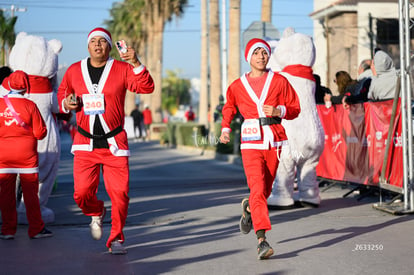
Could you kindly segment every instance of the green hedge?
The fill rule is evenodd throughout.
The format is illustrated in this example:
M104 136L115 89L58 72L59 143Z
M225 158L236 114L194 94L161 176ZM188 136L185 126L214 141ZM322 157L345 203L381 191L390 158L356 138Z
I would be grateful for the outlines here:
M234 149L235 135L240 136L240 123L234 121L231 125L232 131L230 135L231 141L227 144L223 144L219 142L219 134L215 133L221 133L221 125L218 123L215 124L214 132L208 133L206 127L202 124L190 122L185 123L181 122L167 123L167 131L162 135L161 140L162 143L167 143L171 146L183 145L186 146L201 147L207 149L216 150L216 152L223 154L233 154ZM237 151L237 153L240 153L239 145Z

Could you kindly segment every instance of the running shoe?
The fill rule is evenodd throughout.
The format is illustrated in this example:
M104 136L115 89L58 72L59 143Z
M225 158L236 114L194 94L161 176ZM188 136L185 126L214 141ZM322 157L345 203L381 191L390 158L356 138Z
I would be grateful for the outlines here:
M118 240L114 240L116 241L111 242L111 247L109 248L109 252L114 255L123 255L127 254L127 250L123 247L122 243Z
M258 258L259 260L268 259L274 252L272 248L266 240L264 240L257 246L258 252Z
M241 233L246 234L247 234L251 231L252 227L252 223L251 214L248 208L250 209L249 204L249 200L248 198L244 198L242 201L241 206L242 204L242 215L241 217L239 226Z
M52 237L53 235L53 233L47 229L45 228L43 228L41 232L40 232L36 235L30 238L33 239L39 239L43 238Z
M14 239L14 235L5 235L1 233L0 234L0 239L5 240L10 240Z
M102 228L103 220L106 214L106 209L104 206L102 214L99 216L92 216L92 221L91 219L90 227L92 238L96 240L100 240L102 236L103 232Z

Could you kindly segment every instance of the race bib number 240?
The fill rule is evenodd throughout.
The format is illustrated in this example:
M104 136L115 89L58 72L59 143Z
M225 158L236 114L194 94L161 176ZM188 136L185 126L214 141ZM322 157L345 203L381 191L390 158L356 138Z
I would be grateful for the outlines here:
M102 114L105 112L104 101L104 95L102 94L83 94L82 96L84 111L86 115L93 115Z

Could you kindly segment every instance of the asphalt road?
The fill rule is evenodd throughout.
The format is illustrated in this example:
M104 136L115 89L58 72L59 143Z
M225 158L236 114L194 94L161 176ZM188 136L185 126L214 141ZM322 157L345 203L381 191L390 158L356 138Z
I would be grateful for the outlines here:
M254 234L244 235L239 232L238 225L241 213L240 202L248 193L243 168L239 165L217 160L210 154L201 155L199 150L192 151L162 147L157 142L131 143L131 159L130 207L125 231L128 254L123 256L115 256L108 253L105 245L110 229L110 214L104 219L104 236L99 242L90 238L89 225L90 219L84 216L73 201L72 156L69 152L70 141L67 136L63 136L61 161L57 187L47 205L55 211L56 222L47 226L54 234L54 238L30 240L26 234L27 226L19 225L15 240L8 241L0 240L0 274L176 274L333 274L413 274L414 221L412 215L395 216L372 208L372 204L379 201L377 196L367 197L359 200L356 192L344 198L343 195L349 191L349 187L335 186L323 192L321 206L315 209L305 208L270 212L273 229L266 235L276 254L268 260L257 261L256 242ZM102 182L97 194L109 209L111 204Z

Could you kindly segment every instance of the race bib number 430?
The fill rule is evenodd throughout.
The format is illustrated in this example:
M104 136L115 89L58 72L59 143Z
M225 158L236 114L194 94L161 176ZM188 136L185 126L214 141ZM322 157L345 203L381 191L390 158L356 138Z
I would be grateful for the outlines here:
M104 95L102 94L84 94L82 96L84 111L86 115L93 115L102 114L105 112L104 101Z
M247 119L243 122L242 127L242 141L248 141L257 140L261 140L261 133L259 121L258 119Z

